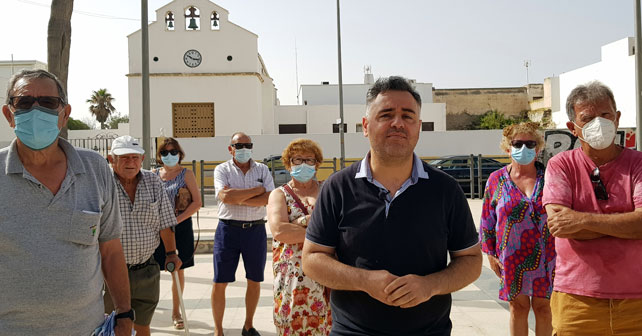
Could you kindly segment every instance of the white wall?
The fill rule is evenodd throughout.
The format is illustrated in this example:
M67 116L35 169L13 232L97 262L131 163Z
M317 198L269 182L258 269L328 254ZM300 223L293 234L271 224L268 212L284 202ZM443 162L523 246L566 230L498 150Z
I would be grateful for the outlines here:
M252 134L261 134L262 123L261 118L261 97L262 93L260 80L255 76L241 76L219 77L191 76L189 77L155 77L150 80L150 133L152 137L160 135L160 129L163 128L165 136L173 136L172 115L172 103L187 103L191 102L206 103L214 102L215 124L215 136L228 136L237 131L242 131ZM130 127L131 135L135 137L142 137L142 103L140 99L142 92L141 77L129 77L130 105Z
M629 37L601 47L601 61L587 66L564 73L559 76L559 98L560 102L559 111L553 114L553 119L558 128L563 128L568 120L565 106L567 97L575 87L593 80L598 80L610 87L613 92L618 109L622 114L619 127L623 128L636 127L635 74L635 60L632 50L635 43L634 38Z
M80 130L68 130L68 139L84 139L101 137L102 138L113 138L121 136L130 134L129 123L119 123L117 129L102 129Z
M317 134L332 133L333 125L339 117L339 105L283 105L275 107L275 111L277 124L307 124L307 134ZM427 103L422 105L421 116L422 122L433 122L435 131L446 131L446 106L442 103ZM361 125L366 109L365 105L357 104L351 105L347 103L344 107L344 120L347 125L347 133L357 133L356 124ZM278 126L276 130L278 133Z
M499 144L502 134L502 130L482 130L474 131L421 132L415 151L420 156L435 156L476 154L491 155L506 155L499 148ZM271 155L280 155L285 147L294 139L301 138L307 138L316 141L321 147L325 158L340 157L339 134L292 134L290 135L250 135L254 144L253 155L254 160L261 160ZM177 139L186 153L185 161L197 160L214 161L228 160L230 156L227 149L230 139L229 137L218 137L214 138L183 138ZM346 158L359 158L365 156L369 148L368 138L359 133L346 133L345 138L345 152Z
M33 60L34 61L0 61L0 106L5 105L7 89L8 87L9 81L12 75L24 69L47 69L47 65L48 64ZM15 134L3 115L0 119L0 142L7 144L15 137Z
M322 85L301 85L302 97L303 104L312 105L339 105L338 85L334 84ZM344 105L365 105L367 92L371 85L369 84L343 84L343 91ZM419 93L422 100L422 104L432 103L432 83L415 83L415 88Z

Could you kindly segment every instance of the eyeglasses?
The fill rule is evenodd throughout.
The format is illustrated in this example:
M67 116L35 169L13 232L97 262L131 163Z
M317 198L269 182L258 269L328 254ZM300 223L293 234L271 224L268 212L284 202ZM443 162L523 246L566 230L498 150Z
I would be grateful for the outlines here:
M603 182L601 181L600 176L599 168L596 167L590 176L591 181L593 185L595 195L598 200L608 200L608 194L606 190L606 188Z
M17 109L30 109L36 101L37 101L40 106L51 109L57 109L61 105L65 105L64 101L60 97L48 96L32 97L34 96L13 96L15 97L10 97L9 104Z
M170 152L172 155L176 155L180 153L179 152L177 149L173 149L171 150L161 150L160 153L161 156L167 156Z
M308 159L300 158L292 158L291 161L291 163L295 165L299 165L303 163L304 162L309 165L316 165L317 161L315 158L306 158Z
M521 148L522 148L523 145L526 145L527 148L532 149L536 147L537 143L536 141L532 140L512 140L511 143L512 146L518 149Z
M230 145L232 146L236 149L243 149L241 148L252 149L253 147L253 143L237 143Z

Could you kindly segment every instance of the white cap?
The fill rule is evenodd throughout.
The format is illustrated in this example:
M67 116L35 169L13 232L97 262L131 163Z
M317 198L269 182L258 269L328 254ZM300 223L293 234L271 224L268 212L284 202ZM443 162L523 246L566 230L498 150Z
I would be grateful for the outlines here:
M112 142L110 154L115 155L138 154L143 154L145 153L144 149L140 145L138 140L128 135L124 135L126 136L121 136L117 138Z

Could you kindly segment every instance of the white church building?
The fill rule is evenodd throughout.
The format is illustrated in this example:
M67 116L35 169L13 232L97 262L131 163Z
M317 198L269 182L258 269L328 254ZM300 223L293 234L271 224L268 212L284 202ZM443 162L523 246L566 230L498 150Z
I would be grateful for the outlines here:
M318 85L302 85L301 89L303 100L303 105L279 105L274 84L258 51L257 35L229 21L229 11L207 0L176 0L156 10L157 20L149 24L150 116L150 132L152 137L163 135L181 138L203 138L229 136L237 130L252 135L304 134L330 134L339 132L338 120L339 116L338 85L325 82ZM129 92L130 134L135 137L142 137L141 30L128 35L129 51L129 71L128 76ZM344 129L346 133L361 133L361 120L365 112L365 94L375 78L367 71L363 84L344 84ZM422 129L426 131L446 131L446 105L432 103L432 83L414 83L423 100L422 114L423 124Z

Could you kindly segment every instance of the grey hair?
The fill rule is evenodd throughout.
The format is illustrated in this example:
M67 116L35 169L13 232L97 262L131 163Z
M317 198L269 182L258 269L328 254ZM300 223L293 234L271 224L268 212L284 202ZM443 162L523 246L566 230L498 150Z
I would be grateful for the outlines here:
M233 133L230 139L230 145L232 145L235 137L238 135L242 135L247 136L251 141L251 137L249 137L246 133L238 131L238 132Z
M391 76L386 78L382 77L378 78L377 80L369 90L368 90L366 98L366 106L368 110L372 102L376 99L379 94L384 93L388 91L405 91L410 93L413 97L421 109L422 102L420 94L415 90L411 84L406 78L399 76ZM366 110L366 115L368 113Z
M24 79L28 81L34 79L49 79L53 80L56 84L58 91L59 96L62 100L65 105L67 104L67 96L63 88L62 82L53 74L45 70L40 69L32 70L26 70L26 69L19 72L12 76L10 80L7 88L7 92L5 104L9 105L10 101L10 97L12 97L14 93L14 87L20 79Z
M610 88L599 81L595 80L579 86L572 90L567 99L566 104L566 110L569 121L575 122L576 113L574 106L579 103L586 103L595 104L607 99L612 103L614 110L617 110L616 104L613 93Z

